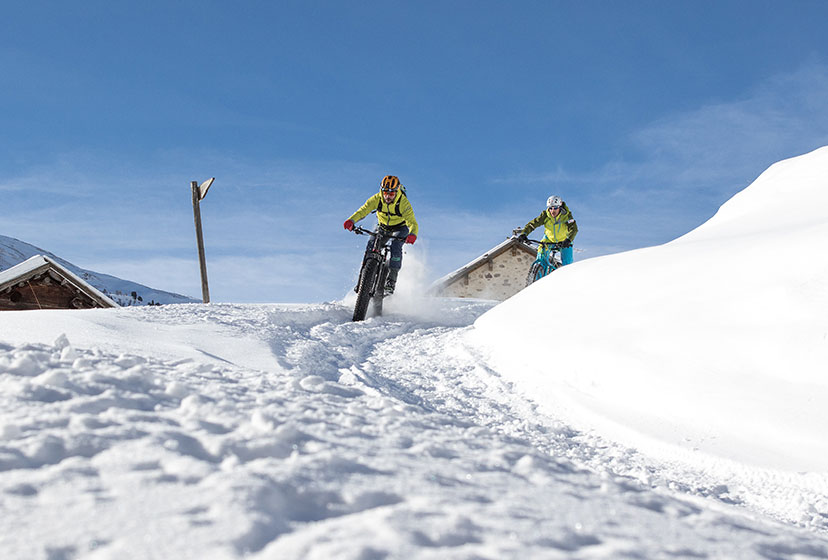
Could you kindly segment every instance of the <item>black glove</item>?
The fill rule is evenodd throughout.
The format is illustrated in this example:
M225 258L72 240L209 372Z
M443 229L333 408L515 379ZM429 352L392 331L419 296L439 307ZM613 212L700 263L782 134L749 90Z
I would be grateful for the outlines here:
M560 243L560 247L565 248L572 247L572 241L568 239Z
M522 233L518 236L518 240L522 242L526 242L528 241L528 237L526 233Z

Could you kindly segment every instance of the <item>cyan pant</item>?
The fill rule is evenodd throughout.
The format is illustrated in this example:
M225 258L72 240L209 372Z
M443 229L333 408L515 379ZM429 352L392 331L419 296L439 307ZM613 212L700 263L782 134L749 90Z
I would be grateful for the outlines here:
M561 257L562 261L562 265L567 265L572 263L574 259L573 258L573 247L565 247L560 249Z

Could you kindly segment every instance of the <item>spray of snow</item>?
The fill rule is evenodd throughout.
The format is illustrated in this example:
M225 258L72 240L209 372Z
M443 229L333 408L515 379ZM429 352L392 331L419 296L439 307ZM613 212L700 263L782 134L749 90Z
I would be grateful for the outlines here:
M399 275L395 293L384 300L383 315L392 319L403 319L428 323L440 322L445 318L447 300L439 300L427 295L433 274L429 267L427 249L416 246L405 246L403 264ZM490 307L495 302L482 298L458 303L452 306L455 312L452 316L458 318L460 322L452 322L453 327L468 324L463 322L469 315L459 310L466 307L476 310ZM355 304L356 296L352 289L348 291L340 302L344 306L352 308ZM372 308L369 306L369 319L373 316Z

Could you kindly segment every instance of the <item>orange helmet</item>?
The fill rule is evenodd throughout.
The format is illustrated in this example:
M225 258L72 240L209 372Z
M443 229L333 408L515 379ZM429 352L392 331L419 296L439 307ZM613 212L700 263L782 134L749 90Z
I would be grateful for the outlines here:
M401 186L400 180L397 176L387 175L381 180L380 190L384 192L396 192Z

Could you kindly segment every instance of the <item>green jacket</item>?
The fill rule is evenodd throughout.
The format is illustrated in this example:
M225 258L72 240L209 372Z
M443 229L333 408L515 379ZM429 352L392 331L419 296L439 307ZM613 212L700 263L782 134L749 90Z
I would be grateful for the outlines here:
M418 235L418 226L413 209L406 196L399 190L391 204L386 204L382 197L382 193L377 193L368 199L349 219L355 223L376 211L379 224L390 226L395 226L404 223L408 226L410 235Z
M523 228L522 232L528 235L537 228L543 225L545 229L545 234L542 241L553 242L561 242L568 239L573 242L578 230L577 223L565 203L562 206L563 211L555 218L551 217L546 209L536 218L532 220Z

